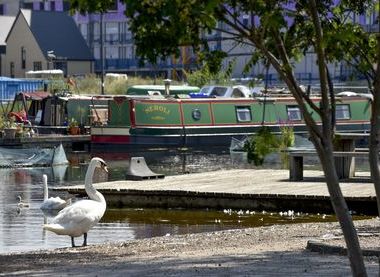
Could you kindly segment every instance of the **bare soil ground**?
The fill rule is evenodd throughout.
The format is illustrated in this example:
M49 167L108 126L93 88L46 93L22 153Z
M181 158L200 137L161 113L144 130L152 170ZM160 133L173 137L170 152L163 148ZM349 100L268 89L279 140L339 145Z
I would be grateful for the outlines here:
M323 247L319 250L325 253L311 251L306 249L307 241L317 241L327 246L345 246L338 223L313 223L306 224L277 225L265 227L175 236L168 236L124 242L112 243L73 248L69 247L46 251L41 251L0 255L0 276L134 276L287 276L350 276L351 272L347 256L335 254L329 254ZM372 249L375 253L380 252L380 219L354 221L358 231L362 249ZM379 276L379 261L377 256L364 257L369 276ZM70 241L68 237L68 246Z

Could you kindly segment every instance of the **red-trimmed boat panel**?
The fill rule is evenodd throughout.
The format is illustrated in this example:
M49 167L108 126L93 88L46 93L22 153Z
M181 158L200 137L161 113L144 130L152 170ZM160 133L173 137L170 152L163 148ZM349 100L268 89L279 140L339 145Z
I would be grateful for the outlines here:
M128 135L92 135L91 138L91 142L94 143L103 143L122 144L126 144L130 143L130 136Z

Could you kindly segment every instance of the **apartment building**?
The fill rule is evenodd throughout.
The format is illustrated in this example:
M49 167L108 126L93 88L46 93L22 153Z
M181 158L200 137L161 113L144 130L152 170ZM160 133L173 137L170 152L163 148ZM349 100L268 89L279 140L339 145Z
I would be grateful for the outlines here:
M140 75L161 76L171 78L180 78L183 70L192 70L198 68L197 59L190 47L182 47L179 58L170 57L162 61L158 61L157 65L146 64L142 66L136 54L132 33L130 32L124 15L125 5L116 0L113 5L107 13L101 14L89 14L85 15L77 14L73 16L95 59L95 72L115 72ZM226 35L218 32L205 35L209 42L210 48L226 51L228 55L224 62L225 67L230 62L234 62L233 78L265 76L271 84L279 80L277 73L272 68L266 69L261 63L255 66L248 72L242 75L242 71L253 50L248 47L243 47L226 39ZM66 11L70 8L67 0L23 0L18 1L0 0L0 13L7 14L15 10L14 4L19 3L19 7L28 8L36 10ZM311 84L318 79L315 53L309 51L303 60L295 63L295 75L305 84ZM328 65L330 72L335 81L346 81L354 69L342 62ZM359 23L368 31L378 30L377 19L377 14L365 14L361 15L351 14L351 20ZM251 24L250 15L242 15L241 21L245 24Z

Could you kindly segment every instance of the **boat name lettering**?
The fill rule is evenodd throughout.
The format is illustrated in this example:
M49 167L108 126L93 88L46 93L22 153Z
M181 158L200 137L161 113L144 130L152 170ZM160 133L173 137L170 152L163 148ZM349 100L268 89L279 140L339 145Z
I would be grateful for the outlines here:
M170 110L167 109L167 107L159 105L151 105L146 108L145 109L144 111L145 113L160 112L165 114L168 115L170 114Z

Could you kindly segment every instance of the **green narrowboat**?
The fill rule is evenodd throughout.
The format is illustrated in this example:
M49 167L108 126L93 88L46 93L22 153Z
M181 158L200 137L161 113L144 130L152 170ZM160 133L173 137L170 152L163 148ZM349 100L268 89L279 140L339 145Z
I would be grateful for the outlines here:
M118 150L122 147L143 147L220 146L229 146L232 138L241 139L248 135L255 134L262 125L269 126L273 132L280 132L281 126L292 126L296 134L306 134L307 132L301 112L294 99L290 96L246 98L196 98L184 99L169 97L143 97L117 96L108 101L108 119L105 124L91 127L91 140L93 149L115 146ZM370 102L368 98L358 96L348 97L337 97L336 113L337 130L341 132L365 132L369 131ZM319 102L320 97L312 97L312 101ZM314 113L315 121L319 121L316 113Z

